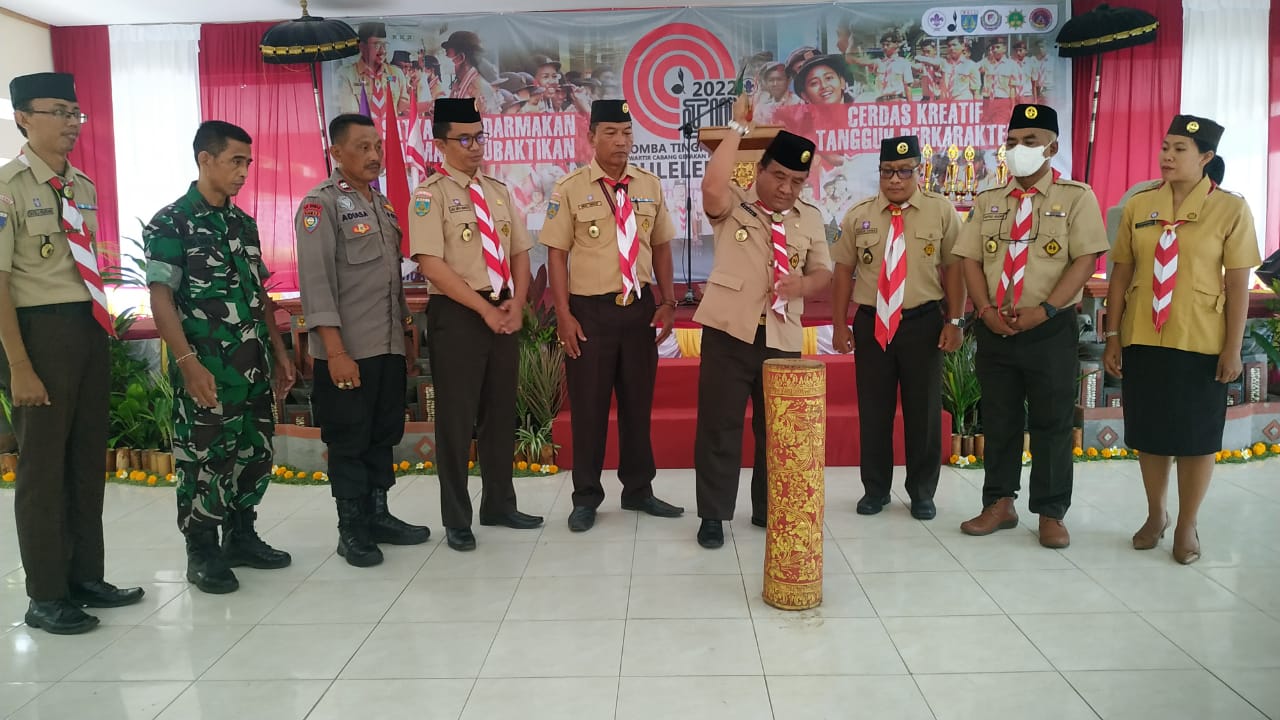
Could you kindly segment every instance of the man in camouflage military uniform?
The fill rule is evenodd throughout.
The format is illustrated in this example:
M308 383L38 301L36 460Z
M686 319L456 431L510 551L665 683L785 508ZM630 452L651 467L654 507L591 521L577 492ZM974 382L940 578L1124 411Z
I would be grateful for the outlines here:
M239 588L231 567L245 565L265 570L290 565L290 556L265 544L254 530L255 510L268 485L272 464L272 371L280 394L293 384L293 369L274 320L274 307L262 284L269 274L262 260L255 220L229 201L243 186L251 160L251 137L240 127L212 120L200 125L193 144L200 177L182 198L159 212L144 231L148 278L157 328L176 359L170 367L175 386L174 447L177 475L178 526L187 537L188 580L207 593L227 593ZM218 542L218 525L224 525L221 549Z

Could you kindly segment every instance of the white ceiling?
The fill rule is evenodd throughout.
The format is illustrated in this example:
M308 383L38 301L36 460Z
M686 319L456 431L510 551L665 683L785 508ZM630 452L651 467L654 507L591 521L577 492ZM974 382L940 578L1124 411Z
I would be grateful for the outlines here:
M45 23L58 26L113 24L211 23L290 19L301 15L298 1L290 0L199 0L184 2L172 0L99 0L55 3L48 0L0 0L0 7ZM433 10L446 13L503 12L545 10L594 9L604 6L620 8L647 8L663 5L660 0L534 0L474 0L468 3L428 4L412 0L313 0L308 8L311 15L339 17L362 17L430 14ZM725 4L772 4L776 0L678 0L667 5L694 6Z

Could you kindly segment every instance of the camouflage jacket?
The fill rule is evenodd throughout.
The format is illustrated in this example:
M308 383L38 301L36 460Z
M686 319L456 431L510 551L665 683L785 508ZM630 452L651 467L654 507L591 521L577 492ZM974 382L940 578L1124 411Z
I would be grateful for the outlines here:
M159 212L143 232L148 284L165 284L173 290L184 333L201 363L212 372L219 386L247 385L270 381L271 344L261 297L269 273L263 262L256 224L252 217L232 204L219 208L210 206L192 183L186 195Z

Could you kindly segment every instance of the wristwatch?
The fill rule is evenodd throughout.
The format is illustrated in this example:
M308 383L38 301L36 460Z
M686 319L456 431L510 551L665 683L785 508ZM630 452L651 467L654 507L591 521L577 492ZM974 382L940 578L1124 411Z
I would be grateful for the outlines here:
M1059 311L1059 308L1046 301L1041 303L1040 306L1045 312L1048 319L1054 318Z
M727 124L729 128L739 134L740 136L745 137L750 133L750 127L739 123L735 120L731 119Z
M948 320L947 319L947 323L963 330L965 323L963 317L956 317Z

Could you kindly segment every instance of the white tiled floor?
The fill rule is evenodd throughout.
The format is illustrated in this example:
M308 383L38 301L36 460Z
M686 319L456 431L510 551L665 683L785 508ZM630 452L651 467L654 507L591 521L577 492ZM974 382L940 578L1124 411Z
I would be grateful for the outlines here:
M1044 717L1059 720L1195 720L1280 717L1280 460L1219 468L1200 521L1205 560L1189 568L1172 562L1168 537L1155 552L1135 552L1128 542L1146 512L1136 463L1078 465L1069 550L1040 549L1023 500L1021 527L981 539L962 536L957 524L979 510L981 473L944 469L935 522L913 521L902 496L878 517L858 517L852 509L861 492L856 469L834 468L827 475L824 603L810 612L779 612L760 599L765 534L748 523L747 481L721 551L697 547L692 472L662 471L658 494L690 509L685 518L667 521L618 510L616 483L592 533L567 532L571 484L567 475L518 482L522 510L547 514L547 528L524 532L476 526L479 550L460 554L441 545L437 489L430 477L402 481L391 500L397 514L433 527L432 542L422 547L385 547L386 562L377 568L354 569L333 554L335 512L324 488L273 487L260 511L266 539L294 553L294 565L282 571L240 570L241 591L225 596L201 595L183 582L185 560L169 490L107 487L108 579L147 587L145 604L98 612L104 625L85 637L54 637L20 624L26 601L13 531L12 492L0 490L0 718L367 720L607 719L996 720Z

